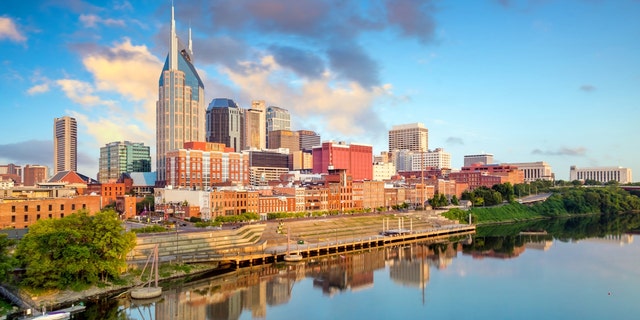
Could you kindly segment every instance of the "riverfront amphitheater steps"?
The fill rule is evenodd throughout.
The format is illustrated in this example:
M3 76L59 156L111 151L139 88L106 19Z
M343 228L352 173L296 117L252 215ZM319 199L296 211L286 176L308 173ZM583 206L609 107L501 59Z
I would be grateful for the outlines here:
M127 256L127 260L131 263L144 263L155 245L158 244L158 253L161 261L173 260L177 256L190 256L206 254L222 254L232 251L237 252L245 248L252 248L250 250L255 250L262 247L261 237L266 227L264 223L247 224L239 229L223 230L205 229L201 231L195 231L167 232L152 234L144 234L138 235L136 246Z
M188 260L189 256L212 257L218 255L230 255L264 251L270 247L285 245L287 241L287 229L291 232L290 239L293 246L300 240L306 243L317 243L348 239L372 237L380 234L383 229L400 229L418 231L455 223L443 217L434 211L421 211L423 212L333 216L302 219L288 219L250 224L237 229L214 230L169 232L154 234L144 234L138 235L136 247L129 253L127 257L130 264L139 264L144 263L155 245L159 244L159 256L161 261L171 261L176 259L176 255Z

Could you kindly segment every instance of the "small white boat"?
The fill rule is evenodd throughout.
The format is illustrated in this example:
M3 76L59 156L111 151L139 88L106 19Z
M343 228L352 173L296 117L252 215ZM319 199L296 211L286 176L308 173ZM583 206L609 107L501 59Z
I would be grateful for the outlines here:
M162 295L162 288L158 286L158 244L154 248L153 255L149 257L141 274L141 278L143 274L149 261L153 256L153 260L150 273L154 275L155 285L151 287L151 280L146 284L150 285L145 287L145 286L134 288L130 290L130 295L132 299L150 299L158 297Z

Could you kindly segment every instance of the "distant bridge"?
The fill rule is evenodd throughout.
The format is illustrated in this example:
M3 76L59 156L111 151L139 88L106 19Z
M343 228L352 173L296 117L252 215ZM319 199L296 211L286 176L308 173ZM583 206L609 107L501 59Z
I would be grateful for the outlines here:
M531 204L544 201L553 193L540 193L542 194L538 194L526 196L518 199L518 202L522 204Z

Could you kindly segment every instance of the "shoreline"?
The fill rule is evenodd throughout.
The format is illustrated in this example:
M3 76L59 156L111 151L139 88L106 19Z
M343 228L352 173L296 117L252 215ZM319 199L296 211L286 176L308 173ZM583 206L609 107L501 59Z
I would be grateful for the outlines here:
M130 289L142 284L138 279L130 280L128 284L118 285L110 285L101 287L93 286L85 290L79 291L69 290L50 290L43 294L33 295L26 291L13 286L3 286L9 291L18 297L27 305L39 312L44 306L48 310L54 310L70 306L81 302L90 304L99 300L125 296ZM200 264L194 264L195 271L187 273L181 270L173 270L170 275L160 278L159 281L165 284L175 281L187 281L210 273L217 272L224 273L233 271L233 269L217 266L208 266ZM528 221L543 220L557 218L568 218L579 216L597 215L599 213L588 213L586 214L551 217L543 216L526 219L516 219L479 223L475 226L502 225ZM265 235L273 245L281 245L282 238L286 239L286 235L278 234L274 237L273 233L269 234L265 229ZM443 211L421 211L408 213L408 215L425 216L434 215L440 215ZM306 219L301 220L294 219L290 220L284 220L288 223L301 224L317 222L319 219ZM351 215L347 216L339 216L331 217L328 219L346 219L350 221L364 216L356 215ZM274 227L283 221L270 221L266 223ZM390 213L389 216L395 216L399 214L405 215L406 213L396 212L398 213ZM363 229L361 236L369 235ZM162 265L169 265L175 262L166 262ZM456 222L446 219L451 223ZM126 273L122 277L127 278ZM21 311L26 310L22 307Z

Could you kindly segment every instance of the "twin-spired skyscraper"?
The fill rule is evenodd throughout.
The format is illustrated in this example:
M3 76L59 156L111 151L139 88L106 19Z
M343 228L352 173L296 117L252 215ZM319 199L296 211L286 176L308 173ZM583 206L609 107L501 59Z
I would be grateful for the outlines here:
M192 49L191 31L189 28L189 36L187 48L179 48L175 25L174 10L173 5L171 11L170 48L159 81L159 97L156 107L156 160L157 180L159 184L163 184L166 179L165 157L167 151L183 147L185 141L205 141L205 106L204 85L191 61Z

